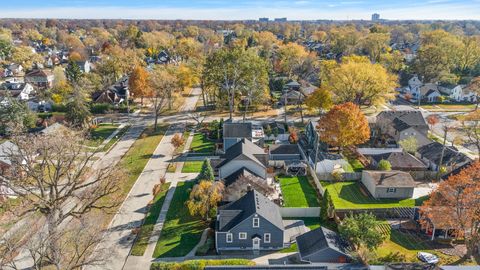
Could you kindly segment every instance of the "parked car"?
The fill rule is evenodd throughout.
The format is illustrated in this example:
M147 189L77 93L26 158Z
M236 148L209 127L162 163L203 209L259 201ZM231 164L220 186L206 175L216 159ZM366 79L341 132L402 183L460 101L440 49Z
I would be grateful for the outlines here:
M422 261L431 264L437 264L439 262L439 258L435 255L430 253L424 252L418 252L417 254L417 258Z

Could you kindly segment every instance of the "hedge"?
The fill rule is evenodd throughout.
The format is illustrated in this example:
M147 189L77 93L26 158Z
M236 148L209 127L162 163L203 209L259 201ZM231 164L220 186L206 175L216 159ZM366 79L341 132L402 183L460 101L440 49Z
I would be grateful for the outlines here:
M246 265L251 266L256 264L252 261L244 259L226 259L224 260L193 260L182 262L165 262L153 263L150 268L150 270L203 270L207 266L235 265Z

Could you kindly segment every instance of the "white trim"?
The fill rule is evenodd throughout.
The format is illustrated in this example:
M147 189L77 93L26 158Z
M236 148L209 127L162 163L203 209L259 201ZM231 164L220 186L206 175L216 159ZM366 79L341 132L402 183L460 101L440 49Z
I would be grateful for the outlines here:
M260 239L256 237L252 239L252 249L255 250L259 250L260 248Z
M255 228L259 228L260 226L260 219L255 217L254 219L253 217L252 223L252 227Z
M231 233L227 233L226 236L226 243L232 243L233 241L233 234Z
M264 233L264 243L270 243L271 241L271 234L269 233Z
M245 232L239 232L239 238L240 240L244 240L247 239L247 233Z

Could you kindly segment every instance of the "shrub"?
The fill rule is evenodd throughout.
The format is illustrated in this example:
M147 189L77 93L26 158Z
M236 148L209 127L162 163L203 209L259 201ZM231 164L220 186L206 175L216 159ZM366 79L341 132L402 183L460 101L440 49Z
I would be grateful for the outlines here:
M52 108L51 106L52 112L66 112L67 110L67 108L65 104L52 104Z
M103 114L110 110L112 106L110 104L104 103L94 103L96 104L92 104L90 108L90 112L94 114Z
M378 165L378 169L384 171L390 171L391 169L391 165L389 161L385 160L383 160L383 159L379 161Z
M153 263L150 268L150 270L203 270L207 266L235 265L249 265L251 266L256 264L250 260L240 259L226 259L224 260L193 260L181 262L167 262Z

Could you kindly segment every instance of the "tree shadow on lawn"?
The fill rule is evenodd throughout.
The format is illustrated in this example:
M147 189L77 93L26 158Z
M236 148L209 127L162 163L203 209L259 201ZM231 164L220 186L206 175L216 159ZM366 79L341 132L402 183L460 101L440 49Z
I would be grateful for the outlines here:
M172 227L162 232L161 238L171 238L175 240L171 242L167 242L163 247L172 247L169 250L162 253L156 257L179 257L187 255L198 243L200 240L203 230L207 226L202 223L204 222L191 222L180 225L184 228L179 228L179 226ZM178 235L180 233L180 240L176 240ZM182 230L186 227L190 227L186 230Z
M358 183L348 185L342 185L340 192L338 193L338 197L341 199L354 204L380 204L378 205L385 204L401 204L403 200L395 199L375 199L372 197L368 197L364 195L361 191L362 187L367 194L369 192Z
M307 177L305 176L298 176L298 179L299 183L308 205L308 207L318 207L320 206L317 193L316 191L309 182Z

